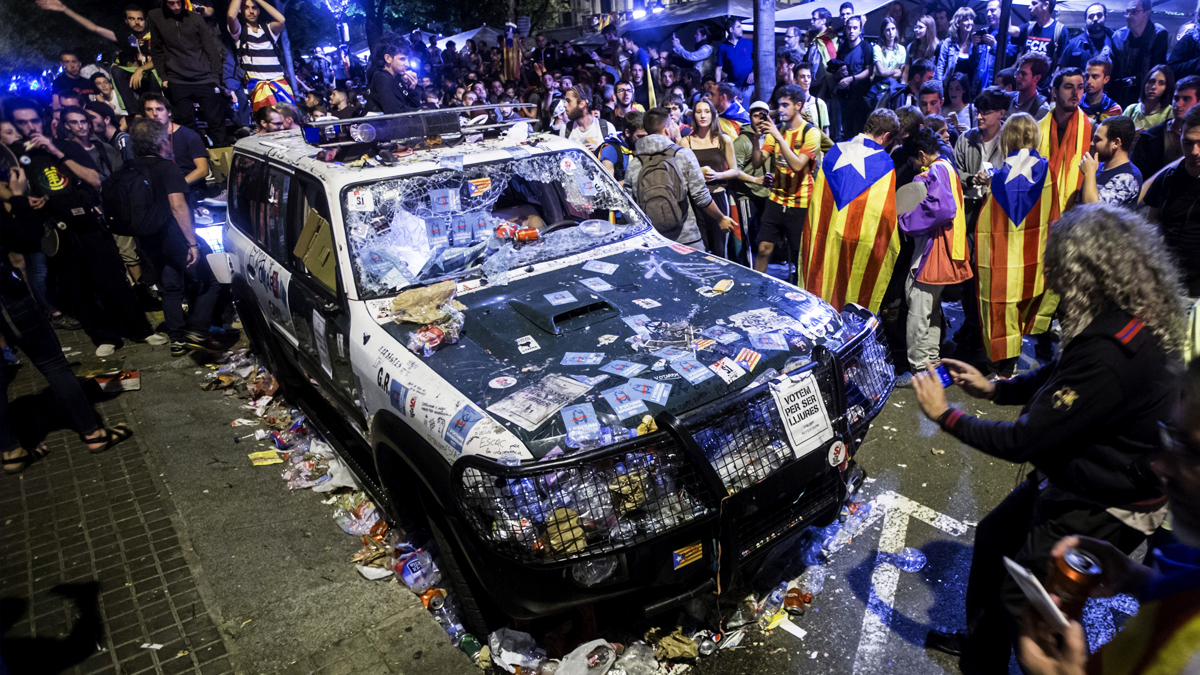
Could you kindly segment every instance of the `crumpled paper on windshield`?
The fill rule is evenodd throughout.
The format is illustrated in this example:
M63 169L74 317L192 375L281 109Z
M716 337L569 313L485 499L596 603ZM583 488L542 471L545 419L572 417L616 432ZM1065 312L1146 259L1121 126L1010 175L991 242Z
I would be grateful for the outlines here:
M677 659L694 659L698 657L698 644L682 634L682 628L677 626L672 633L660 636L661 629L657 628L649 630L644 637L645 641L655 646L655 656L659 661Z
M453 299L456 293L456 281L447 280L439 283L402 292L392 300L392 311L394 322L402 323L430 324L446 318L444 307L447 303L459 312L467 308Z

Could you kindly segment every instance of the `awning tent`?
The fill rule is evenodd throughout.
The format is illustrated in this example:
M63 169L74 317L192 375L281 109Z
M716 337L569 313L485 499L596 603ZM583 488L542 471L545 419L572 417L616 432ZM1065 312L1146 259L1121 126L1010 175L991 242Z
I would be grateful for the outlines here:
M629 22L623 27L622 34L630 33L645 44L658 44L669 40L672 33L676 33L686 46L691 46L696 27L703 24L711 27L721 23L727 17L736 17L746 19L753 17L753 0L694 0L692 1L668 6L658 13L648 13L645 17Z
M451 41L455 42L456 48L461 50L467 39L471 39L475 40L477 44L481 41L486 42L489 47L497 46L503 35L503 31L499 29L487 26L477 28L453 35L448 37L442 38L437 41L437 48L444 49L447 42Z
M813 2L787 7L776 12L776 23L783 25L808 25L813 11L819 8L826 8L834 18L834 24L838 25L839 8L844 0L817 0ZM865 17L864 34L870 36L878 35L884 18L893 0L852 0L856 13ZM909 0L900 0L905 7L910 25L924 13L925 3L913 2Z

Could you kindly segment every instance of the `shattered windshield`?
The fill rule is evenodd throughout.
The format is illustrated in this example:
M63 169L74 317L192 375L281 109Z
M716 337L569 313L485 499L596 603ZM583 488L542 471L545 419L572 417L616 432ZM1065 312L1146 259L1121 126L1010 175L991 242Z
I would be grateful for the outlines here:
M407 286L448 277L461 278L483 275L491 282L505 283L509 269L589 251L645 231L649 224L598 162L576 149L455 168L348 187L342 194L342 203L355 274L362 300L392 295Z

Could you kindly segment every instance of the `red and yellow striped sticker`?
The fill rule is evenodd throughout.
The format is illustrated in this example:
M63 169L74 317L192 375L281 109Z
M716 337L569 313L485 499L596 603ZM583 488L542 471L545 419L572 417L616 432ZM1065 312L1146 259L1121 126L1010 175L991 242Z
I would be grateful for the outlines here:
M672 555L673 561L673 569L677 570L687 565L697 561L703 557L703 547L701 542L697 542L683 548L674 551Z
M753 371L759 362L762 355L759 353L746 348L743 348L734 359L737 362L745 366L749 371Z

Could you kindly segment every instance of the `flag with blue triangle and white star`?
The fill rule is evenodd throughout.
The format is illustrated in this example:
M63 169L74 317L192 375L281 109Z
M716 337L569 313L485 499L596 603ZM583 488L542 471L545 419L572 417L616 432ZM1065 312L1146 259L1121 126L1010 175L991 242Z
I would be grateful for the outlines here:
M800 248L800 283L803 288L825 300L840 311L846 303L853 302L878 312L900 248L895 199L895 167L887 151L868 136L861 135L837 144L825 156L814 186Z
M998 361L1020 355L1022 335L1045 332L1059 298L1044 285L1043 256L1049 228L1059 217L1059 194L1047 160L1033 150L1023 149L1010 155L992 177L990 194L986 199L977 222L976 242L979 301L984 347L990 359Z

